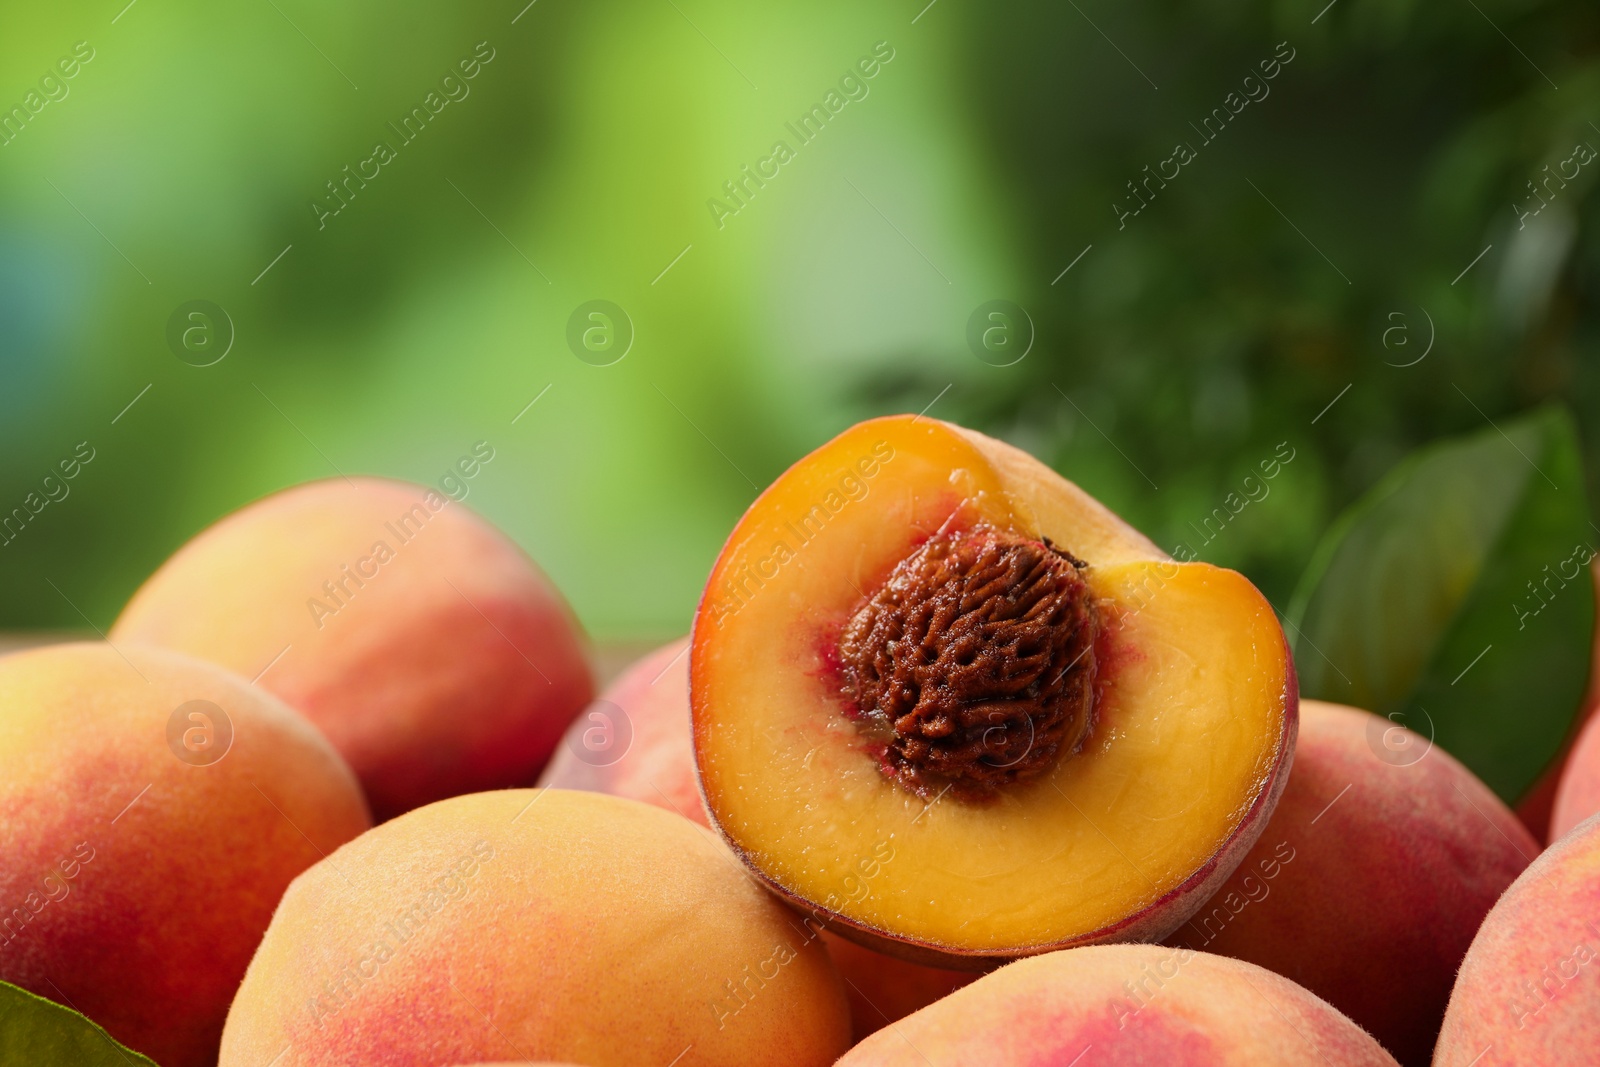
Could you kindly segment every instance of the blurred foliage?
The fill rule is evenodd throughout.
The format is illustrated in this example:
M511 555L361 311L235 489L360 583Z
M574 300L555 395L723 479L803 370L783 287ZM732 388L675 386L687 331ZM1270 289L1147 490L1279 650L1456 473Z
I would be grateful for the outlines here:
M532 551L600 637L681 633L723 536L757 490L797 457L861 416L926 407L1032 449L1162 542L1247 571L1282 609L1328 520L1415 446L1557 398L1574 410L1595 477L1599 255L1591 162L1529 218L1530 183L1600 137L1600 9L1573 0L1424 5L1408 0L1175 4L897 2L742 5L722 0L311 4L13 4L0 13L0 109L19 103L82 40L95 55L0 151L0 514L20 504L85 440L96 458L0 552L0 626L104 628L144 574L202 526L251 499L298 480L362 471L433 482L479 439L498 451L467 500ZM310 206L482 41L496 57L323 228ZM894 58L732 218L707 207L881 40ZM563 340L572 309L596 298L625 307L637 332L631 352L609 368L580 362ZM164 336L173 309L196 298L222 305L238 332L227 358L203 369L176 359ZM1022 362L994 368L966 348L967 317L994 298L1026 307L1037 336ZM1118 221L1117 208L1181 141L1195 154L1137 216ZM1283 444L1293 458L1217 533L1203 524ZM1294 54L1235 116L1227 102L1281 45ZM1211 143L1197 130L1216 107L1229 119Z
M1166 547L1189 543L1204 558L1245 570L1282 609L1326 522L1414 447L1559 396L1580 413L1593 478L1599 413L1600 241L1591 189L1600 167L1592 164L1521 229L1514 205L1535 204L1526 185L1583 141L1600 148L1600 9L1575 3L1419 4L1398 0L1341 0L1336 4L1162 4L1094 12L1095 23L1161 86L1155 92L1072 6L1029 14L1029 32L975 18L962 79L982 89L974 104L1034 283L1015 299L1034 310L1040 338L1035 357L962 393L952 408L1031 446L1115 505ZM1283 440L1298 457L1274 486L1210 544L1198 525ZM1296 58L1207 146L1193 129L1282 41ZM1120 231L1110 203L1130 200L1123 183L1171 154L1175 139L1193 143L1199 156ZM1102 431L1162 489L1154 492L1104 439ZM1089 242L1095 246L1059 284L1048 283ZM1088 420L1060 401L1052 382L1076 398Z
M1390 724L1403 725L1457 757L1510 804L1522 798L1560 751L1584 698L1593 652L1595 600L1589 565L1597 553L1574 428L1565 412L1553 409L1420 449L1388 474L1330 528L1297 590L1286 628L1293 642L1302 695L1369 709L1390 720L1371 719L1368 742L1385 762L1404 765L1424 757L1426 748L1407 748Z

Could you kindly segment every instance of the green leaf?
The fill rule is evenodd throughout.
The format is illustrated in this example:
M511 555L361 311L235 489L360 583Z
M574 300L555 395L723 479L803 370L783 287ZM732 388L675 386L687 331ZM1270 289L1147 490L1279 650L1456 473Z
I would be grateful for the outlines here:
M8 983L0 982L0 1064L26 1064L30 1067L156 1067L153 1061L116 1042L105 1030L78 1013Z
M1289 619L1303 696L1366 707L1426 734L1472 769L1509 804L1521 797L1558 753L1586 690L1595 620L1594 590L1587 564L1600 540L1589 519L1578 441L1571 417L1561 408L1546 408L1511 423L1421 449L1395 469L1335 523L1319 547L1290 607Z

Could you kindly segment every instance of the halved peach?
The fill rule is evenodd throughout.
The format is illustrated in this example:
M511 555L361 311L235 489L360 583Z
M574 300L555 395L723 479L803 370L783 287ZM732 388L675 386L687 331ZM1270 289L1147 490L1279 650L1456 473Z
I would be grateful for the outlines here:
M749 508L713 568L695 621L690 666L695 754L701 786L713 823L756 874L818 921L859 942L925 964L979 968L1003 959L1096 942L1160 939L1173 931L1222 883L1259 834L1285 782L1296 730L1297 688L1289 652L1271 606L1242 575L1205 564L1175 561L1077 487L1014 447L937 420L896 416L861 423L796 463Z

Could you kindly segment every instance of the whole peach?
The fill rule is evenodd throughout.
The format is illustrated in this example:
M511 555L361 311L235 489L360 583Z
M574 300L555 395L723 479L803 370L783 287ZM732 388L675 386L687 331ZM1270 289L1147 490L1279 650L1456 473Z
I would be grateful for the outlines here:
M133 597L112 629L111 638L161 645L219 663L266 687L312 719L354 767L379 820L436 799L465 792L525 784L542 768L571 717L593 694L579 631L559 594L519 548L464 506L428 488L376 478L336 478L293 487L247 506L198 535L162 566Z
M210 664L161 650L72 643L0 658L0 978L80 1011L127 1045L168 1067L213 1065L229 1003L283 890L297 874L371 825L366 806L350 768L312 727L275 698Z
M1287 788L1261 839L1219 893L1171 939L1172 943L1253 962L1292 979L1352 1018L1404 1064L1427 1064L1457 969L1484 915L1540 850L1519 821L1487 787L1443 750L1392 722L1357 709L1308 700L1301 702L1300 734Z
M1537 1064L1541 1067L1584 1067L1593 1064L1600 1039L1600 817L1591 817L1548 848L1512 885L1486 917L1465 958L1444 1019L1434 1059L1435 1067L1490 1067Z
M753 883L706 830L661 809L596 793L549 789L488 792L453 798L402 815L358 838L298 878L285 895L233 1003L223 1038L220 1067L330 1067L363 1060L391 1067L426 1067L506 1055L574 1061L601 1067L671 1063L675 1057L710 1067L767 1062L803 1067L829 1065L849 1045L848 1007L834 966L795 916Z
M1084 1067L1392 1067L1395 1061L1367 1034L1331 1006L1285 978L1251 964L1184 949L1145 945L1104 945L1063 950L1013 962L864 1040L839 1061L838 1067L960 1067L976 1064Z

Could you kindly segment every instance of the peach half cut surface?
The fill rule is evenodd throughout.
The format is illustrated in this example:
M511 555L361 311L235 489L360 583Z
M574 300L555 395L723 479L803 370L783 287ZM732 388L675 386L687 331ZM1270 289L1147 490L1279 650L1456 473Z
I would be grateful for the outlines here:
M814 919L867 946L928 965L977 969L1001 960L1089 943L1162 939L1215 891L1259 835L1286 781L1296 730L1298 693L1290 654L1272 607L1242 575L1203 563L1175 561L1072 483L1018 449L966 429L922 417L893 416L858 424L795 464L750 506L713 567L694 625L690 665L693 738L700 785L714 824L759 878Z

